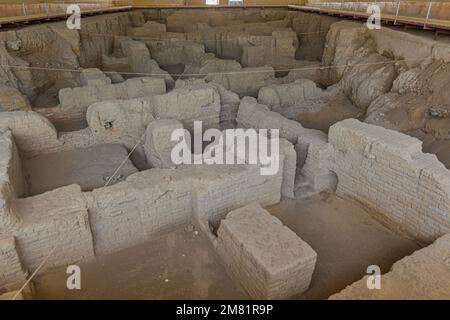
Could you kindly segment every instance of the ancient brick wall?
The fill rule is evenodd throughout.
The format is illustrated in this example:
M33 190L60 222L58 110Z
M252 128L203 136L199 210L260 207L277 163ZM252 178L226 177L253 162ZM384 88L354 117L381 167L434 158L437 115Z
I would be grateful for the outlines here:
M398 132L363 123L353 119L348 119L334 125L330 128L328 141L332 148L329 160L329 167L338 177L337 193L343 195L351 197L376 210L391 223L419 240L430 242L445 234L450 232L450 172L437 159L435 155L422 153L422 144L419 140Z
M9 237L0 239L0 293L1 295L2 289L8 291L15 289L25 283L27 276L27 271L23 267L20 258L16 249L16 243L14 237Z

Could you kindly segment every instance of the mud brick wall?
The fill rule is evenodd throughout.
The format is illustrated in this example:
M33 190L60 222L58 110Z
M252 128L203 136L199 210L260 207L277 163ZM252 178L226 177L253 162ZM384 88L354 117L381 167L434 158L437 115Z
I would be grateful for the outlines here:
M230 212L222 222L219 228L216 246L220 256L233 275L238 279L253 299L279 299L288 298L302 293L308 289L316 263L317 254L310 246L258 204L254 203Z
M0 231L7 231L15 226L19 220L13 209L12 200L16 197L25 195L25 181L23 176L20 157L13 138L11 132L8 130L0 134L0 213Z
M320 134L304 134L298 137L298 143L294 146L297 154L297 162L301 176L305 178L307 182L312 189L317 191L330 190L328 191L335 190L337 181L336 180L336 174L329 170L329 164L330 146L327 141L327 136Z
M328 299L335 300L387 300L391 299L398 300L445 300L450 299L450 233L437 240L432 244L396 262L388 273L382 275L381 282L381 289L377 290L369 290L367 286L368 275L367 276L347 287L339 293L333 295Z
M58 139L57 132L53 125L44 117L32 111L17 111L13 112L3 112L0 118L0 129L6 130L10 129L14 137L15 142L20 151L29 154L34 154L44 149L52 149L57 148L62 144Z
M301 168L307 163L308 164L305 168L309 171L305 174L309 177L317 180L315 183L319 186L326 183L329 175L328 164L328 152L324 157L323 150L326 151L327 141L326 134L318 130L304 128L299 122L286 118L280 114L271 110L265 105L258 103L256 99L251 97L245 97L240 102L237 119L238 126L243 128L266 129L279 129L280 138L285 139L295 145L295 149L297 154L297 165ZM319 166L318 159L324 159ZM314 146L310 149L308 149L310 145Z
M161 69L156 61L152 59L149 50L144 42L137 41L124 39L120 44L121 49L123 54L128 58L128 62L130 66L131 72L148 74L150 76L163 79L168 87L172 87L174 83L173 79L167 71Z
M221 101L219 93L217 89L210 85L204 85L200 84L180 88L172 91L167 94L159 95L146 99L152 108L153 115L157 118L173 118L181 121L186 129L192 130L194 121L202 121L202 125L204 129L211 128L215 128L219 127L220 117Z
M72 263L94 256L93 243L90 227L86 202L79 186L74 185L54 190L38 196L16 200L17 211L22 220L20 227L13 232L25 266L32 270L36 268L52 250L56 246L55 250L46 263L45 268L53 267Z
M94 103L106 100L124 99L124 100L165 93L166 89L165 83L163 79L149 78L137 78L127 80L123 83L102 85L98 86L90 86L70 88L66 88L59 91L59 97L61 108L71 113L80 115L80 117L84 117L89 106Z
M191 202L191 181L179 175L173 170L166 170L152 169L131 176L124 182L109 187L97 189L85 195L90 199L89 211L95 242L95 250L97 254L106 254L139 244L149 240L156 235L188 222L191 216L192 209Z
M283 158L284 158L282 170L283 174L282 182L281 195L290 198L294 198L295 185L295 181L297 165L297 154L295 150L294 145L285 139L281 138L280 141L280 154L283 154Z
M13 163L20 161L20 157L26 158L41 154L84 148L104 143L122 143L122 141L116 137L108 140L103 137L94 136L89 128L78 131L70 132L58 133L53 125L42 115L33 111L17 111L13 112L2 112L0 119L0 131L9 131L11 132L17 147L17 156L13 152L15 159ZM15 166L15 174L11 171L9 176L18 183L17 179L20 175L19 166ZM20 189L17 192L20 197ZM7 147L1 149L6 151Z
M90 193L84 193L87 199L95 245L96 254L105 254L126 248L147 241L160 234L169 231L178 226L189 222L192 217L201 217L203 222L219 217L221 218L229 211L256 200L263 205L275 204L280 201L282 167L279 174L275 176L261 176L257 166L232 166L223 165L213 166L205 165L191 166L187 165L176 170L166 169L153 169L141 172L128 177L126 181L112 186L95 190Z
M284 157L280 156L280 169L276 175L268 176L261 175L259 166L255 165L238 165L198 166L197 171L202 172L198 176L194 178L193 195L193 200L194 212L198 221L205 226L208 222L213 225L217 225L219 221L225 217L227 213L233 210L252 202L258 202L263 206L267 206L275 204L279 202L281 198L281 189L283 174L283 165Z
M128 177L126 181L90 192L82 193L80 187L76 185L64 187L33 197L22 199L15 199L15 212L21 219L20 227L13 230L10 235L17 239L17 246L26 267L33 271L56 246L55 250L46 264L46 268L70 264L92 256L110 253L147 241L153 237L200 216L207 221L212 217L222 217L231 210L254 201L264 205L276 204L280 199L282 175L282 166L277 176L261 176L258 166L236 165L228 166L223 165L215 166L204 165L195 167L187 166L176 170L166 169L153 169L137 173ZM0 276L5 277L10 272L8 268L0 268Z
M17 250L15 241L14 237L8 237L6 238L0 239L0 295L2 292L2 290L9 291L21 286L25 283L28 273L23 267Z
M329 142L333 148L330 158L330 168L338 177L337 193L356 199L381 213L386 219L421 241L430 242L445 234L450 232L450 172L437 159L435 155L422 153L422 144L418 139L393 131L360 122L354 119L348 119L331 126L329 133Z
M297 121L287 119L278 113L269 110L267 106L258 103L256 99L251 97L246 97L241 100L238 112L237 121L238 125L244 128L267 129L278 129L280 137L286 139L292 143L297 143L298 138L306 129Z
M207 80L221 85L227 89L236 93L241 97L248 96L257 97L260 88L280 81L275 76L275 72L273 67L265 66L263 67L253 67L239 68L230 72L230 69L226 69L224 73L211 72L206 77Z
M148 123L154 120L154 116L160 118L171 118L181 120L187 129L192 129L194 120L202 121L204 129L212 127L219 128L221 103L220 95L214 85L199 85L186 87L174 90L168 94L156 94L151 97L140 91L139 86L131 91L138 95L146 95L148 97L125 100L109 100L92 104L85 112L89 128L78 131L58 134L54 126L41 114L31 111L3 112L0 118L0 130L11 130L21 155L27 157L45 153L50 153L79 148L85 148L104 143L120 143L131 149L143 134ZM151 83L155 81L165 85L161 79L143 79L129 79L135 80L139 83ZM113 130L108 130L104 125L108 122L113 124ZM72 90L89 88L93 87L79 87Z

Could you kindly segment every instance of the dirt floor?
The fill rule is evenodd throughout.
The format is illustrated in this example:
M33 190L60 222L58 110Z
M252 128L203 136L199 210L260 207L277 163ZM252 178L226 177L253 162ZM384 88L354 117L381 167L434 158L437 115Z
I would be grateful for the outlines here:
M37 299L249 299L242 289L230 279L207 239L201 234L194 231L192 227L183 227L154 241L109 255L98 257L94 260L80 264L82 289L70 291L66 287L67 276L65 268L57 269L38 278L36 282Z
M36 284L38 299L225 299L247 299L248 297L239 285L230 279L205 237L190 228L183 228L151 242L113 254L80 264L82 272L82 291L69 291L65 285L67 277L64 267L38 277ZM420 248L414 242L400 237L377 222L364 210L357 205L333 195L324 194L308 199L285 200L268 210L280 219L318 252L318 259L310 289L300 299L324 299L364 276L368 265L378 264L383 272L387 272L393 263Z
M30 196L50 191L56 188L73 184L79 184L83 191L89 191L104 186L108 179L116 170L127 156L128 152L123 146L115 144L103 145L90 148L67 151L57 153L40 155L23 160L23 166L28 188L28 194ZM127 161L118 172L116 176L110 184L117 182L138 171L131 161Z
M301 298L306 299L325 299L334 293L338 292L350 284L360 279L364 276L369 265L378 265L383 273L387 272L394 262L412 253L420 248L417 244L396 234L376 221L361 207L347 200L342 199L335 195L321 194L309 199L301 199L287 200L267 209L310 245L319 255L310 288Z
M361 119L362 115L361 110L351 104L339 103L341 101L337 100L336 102L323 107L319 111L313 112L307 112L309 111L300 112L295 116L292 119L297 121L301 123L303 127L310 129L315 129L323 131L328 132L330 126L336 123L345 119L352 118ZM311 104L314 105L313 101Z

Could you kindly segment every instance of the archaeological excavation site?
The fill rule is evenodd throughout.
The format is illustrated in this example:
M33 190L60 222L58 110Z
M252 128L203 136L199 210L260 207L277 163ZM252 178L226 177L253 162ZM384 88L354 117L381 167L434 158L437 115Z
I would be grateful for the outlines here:
M81 13L66 14L67 5L41 1L24 6L0 1L0 300L450 300L450 46L450 2L404 1L381 2L381 21L367 22L366 9L372 2L355 2L293 1L168 1L92 1L80 4Z

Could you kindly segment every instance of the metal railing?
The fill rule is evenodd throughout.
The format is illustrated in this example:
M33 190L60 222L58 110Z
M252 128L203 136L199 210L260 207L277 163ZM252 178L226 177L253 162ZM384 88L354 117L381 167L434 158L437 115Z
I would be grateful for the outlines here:
M73 4L79 5L82 13L95 12L101 10L115 10L122 7L132 7L132 0L104 0L96 1L88 0L67 1L60 0L56 1L50 0L44 1L32 0L23 1L9 0L7 1L0 1L0 22L5 21L18 21L39 18L51 17L65 15L68 7Z
M416 1L399 0L393 1L369 1L344 1L318 2L310 3L304 6L291 5L291 8L303 8L303 10L315 11L319 13L333 14L358 18L368 16L367 9L370 5L376 4L380 7L382 20L395 24L414 25L420 26L426 29L431 28L446 29L450 29L450 1L444 1L432 0Z

